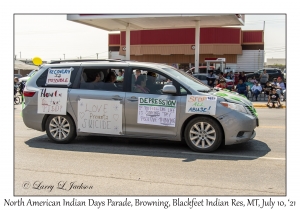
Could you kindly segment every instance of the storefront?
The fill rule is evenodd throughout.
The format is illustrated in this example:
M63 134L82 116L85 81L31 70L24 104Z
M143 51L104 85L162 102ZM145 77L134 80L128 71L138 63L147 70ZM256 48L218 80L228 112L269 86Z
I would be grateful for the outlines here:
M263 30L251 31L243 31L239 28L217 27L219 28L200 28L200 51L199 66L204 66L208 65L205 61L206 58L225 58L225 68L237 71L251 72L263 67L264 53ZM131 44L130 59L138 61L164 63L183 69L194 67L195 45L192 43L195 38L194 29L189 28L187 29L172 29L154 30L132 31L131 34ZM110 53L109 58L114 59L126 59L125 56L126 49L125 44L125 32L109 34L108 40L108 50ZM217 63L211 63L216 69L220 67Z
M242 71L251 72L263 67L264 55L264 48L263 31L242 31L240 27L223 27L226 26L244 26L244 15L235 14L219 15L221 14L198 15L120 15L80 14L78 15L67 15L68 20L95 27L108 31L117 32L108 36L108 45L109 58L116 59L122 59L151 62L166 63L181 68L189 68L193 66L197 67L205 64L205 58L225 58L226 62L226 67L238 71Z

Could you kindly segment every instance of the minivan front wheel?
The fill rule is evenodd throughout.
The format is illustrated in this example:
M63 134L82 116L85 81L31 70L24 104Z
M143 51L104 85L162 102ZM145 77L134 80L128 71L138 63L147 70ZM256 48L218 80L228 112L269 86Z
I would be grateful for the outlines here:
M185 129L184 137L187 144L192 150L199 152L211 152L217 149L220 145L222 141L223 135L220 125L214 120L208 117L203 116L205 117L198 117L191 120L187 125Z
M57 143L68 143L75 139L76 138L75 125L71 117L67 115L52 115L47 118L46 123L46 132L49 138L53 141Z

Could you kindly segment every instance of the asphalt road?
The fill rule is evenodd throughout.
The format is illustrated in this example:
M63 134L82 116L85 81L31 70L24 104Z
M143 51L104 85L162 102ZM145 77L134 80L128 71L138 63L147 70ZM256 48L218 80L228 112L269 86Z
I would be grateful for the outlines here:
M192 152L184 143L166 141L116 138L96 137L79 137L73 144L61 145L50 142L44 133L27 128L22 121L21 112L21 105L16 105L15 110L14 167L14 195L52 195L101 195L105 196L116 195L128 196L133 195L176 195L180 196L189 195L199 196L208 195L251 195L256 196L265 195L269 196L286 195L286 126L285 119L287 109L271 109L263 108L257 109L261 125L256 130L257 134L255 139L243 144L227 146L222 147L213 153L205 154Z

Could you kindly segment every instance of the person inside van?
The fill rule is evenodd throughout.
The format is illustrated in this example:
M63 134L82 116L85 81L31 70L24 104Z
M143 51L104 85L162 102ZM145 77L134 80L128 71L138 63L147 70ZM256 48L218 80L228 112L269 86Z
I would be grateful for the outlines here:
M156 84L156 73L152 72L147 72L147 76L146 87L149 91L149 93L153 94L157 94L158 92L158 86Z
M96 83L101 81L100 70L93 70L89 71L86 71L87 83Z
M100 70L88 69L90 70L85 70L86 78L86 82L80 84L80 88L83 89L101 89L102 84L103 84L101 80L101 74Z
M145 86L146 84L145 77L141 76L139 76L136 81L135 83L135 87L134 92L144 93L148 93L151 91L146 87Z
M109 72L106 78L106 81L104 82L109 83L115 83L116 81L116 76L114 72Z

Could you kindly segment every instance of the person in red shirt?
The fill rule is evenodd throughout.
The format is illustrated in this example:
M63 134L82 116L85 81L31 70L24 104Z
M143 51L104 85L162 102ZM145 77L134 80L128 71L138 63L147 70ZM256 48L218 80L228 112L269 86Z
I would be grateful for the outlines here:
M225 89L227 89L227 85L225 80L223 79L220 80L218 85L216 85L216 88Z

